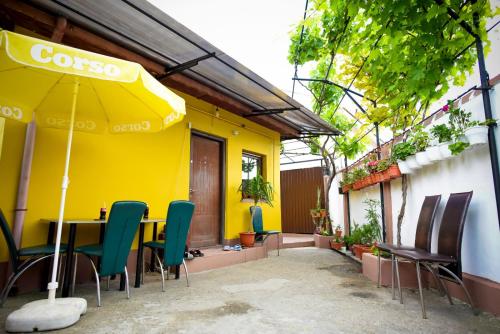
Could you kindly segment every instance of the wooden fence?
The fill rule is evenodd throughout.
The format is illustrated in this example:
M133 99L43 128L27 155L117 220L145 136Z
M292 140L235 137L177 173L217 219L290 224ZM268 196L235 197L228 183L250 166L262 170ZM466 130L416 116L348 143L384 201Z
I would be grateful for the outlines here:
M284 233L312 233L314 229L310 213L310 209L315 208L317 199L317 188L321 188L321 204L324 208L324 184L323 171L322 167L315 167L313 168L299 169L293 170L281 171L281 201L282 223L282 229Z

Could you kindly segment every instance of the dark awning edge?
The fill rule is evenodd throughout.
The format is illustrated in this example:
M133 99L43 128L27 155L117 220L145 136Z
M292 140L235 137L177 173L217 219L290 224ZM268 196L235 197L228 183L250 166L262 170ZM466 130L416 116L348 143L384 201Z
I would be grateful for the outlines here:
M50 12L66 17L71 21L135 52L162 64L167 68L175 66L196 58L215 52L214 59L206 60L182 73L203 84L211 87L257 110L293 108L297 110L255 117L268 117L295 129L301 135L336 135L340 133L318 116L253 72L227 55L163 12L146 1L138 0L106 1L91 0L83 2L76 0L33 0L32 3ZM294 136L283 134L282 138L289 138Z

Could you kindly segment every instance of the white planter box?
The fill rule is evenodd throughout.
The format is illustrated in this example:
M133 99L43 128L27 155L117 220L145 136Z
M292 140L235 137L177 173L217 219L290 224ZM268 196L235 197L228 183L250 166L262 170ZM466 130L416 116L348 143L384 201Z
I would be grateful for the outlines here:
M413 155L406 158L406 161L409 167L413 170L415 170L421 168L420 164L417 162L416 157L417 156Z
M432 164L428 157L427 153L424 151L421 152L417 152L415 156L416 156L416 160L420 166L424 166Z
M413 170L414 169L410 168L407 162L408 161L399 160L397 161L398 165L398 166L402 174L412 174Z
M451 143L452 142L444 142L446 143L441 143L439 146L440 152L443 160L448 159L452 157L452 154L448 147Z
M465 130L465 135L470 145L484 144L488 142L488 127L486 126L475 126Z
M435 145L436 146L431 146L427 148L425 152L426 152L428 159L432 162L436 162L442 159L442 158L439 146Z

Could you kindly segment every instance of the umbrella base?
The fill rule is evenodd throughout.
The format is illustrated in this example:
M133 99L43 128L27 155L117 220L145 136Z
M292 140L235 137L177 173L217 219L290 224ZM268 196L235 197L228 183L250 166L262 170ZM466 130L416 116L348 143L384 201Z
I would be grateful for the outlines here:
M80 319L80 315L85 314L87 307L87 303L85 299L81 298L58 298L51 302L47 299L34 301L24 305L19 309L13 312L7 317L5 326L6 332L24 332L45 331L59 329L68 327L74 324Z

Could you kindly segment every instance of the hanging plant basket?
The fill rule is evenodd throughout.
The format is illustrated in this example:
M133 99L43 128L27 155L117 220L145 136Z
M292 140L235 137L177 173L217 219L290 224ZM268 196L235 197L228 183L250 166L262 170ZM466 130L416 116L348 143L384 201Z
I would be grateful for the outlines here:
M469 128L465 130L465 135L470 145L484 144L488 143L488 126L475 126Z
M412 168L408 165L407 161L399 160L398 161L398 166L402 174L411 174L413 172Z
M422 152L417 152L415 156L417 163L421 166L426 166L431 164L432 163L429 159L425 151L420 151Z
M440 147L438 146L430 146L425 151L428 158L431 162L436 162L443 159L440 151Z
M390 179L395 179L401 177L401 172L397 164L393 164L388 167L388 169L384 172L386 172Z
M406 158L406 161L408 165L412 170L416 170L422 167L421 166L418 162L417 163L416 157L417 156L413 155Z
M441 156L443 160L448 159L452 157L452 152L450 151L448 146L452 143L450 142L444 142L446 143L441 143L439 146Z
M358 190L362 188L363 188L363 180L358 180L353 183L352 189L354 190Z
M343 185L341 188L342 193L347 193L351 188L352 190L352 186L354 185L350 184L346 184L348 185Z

